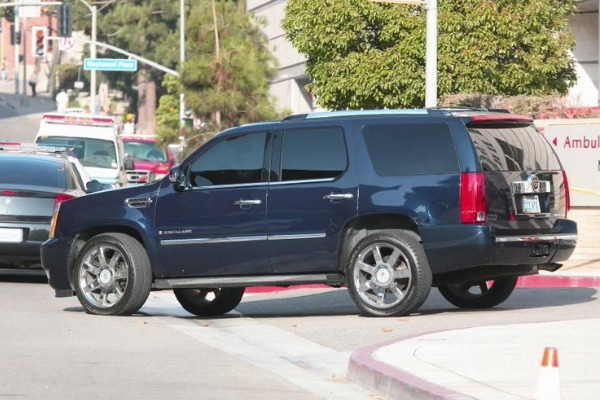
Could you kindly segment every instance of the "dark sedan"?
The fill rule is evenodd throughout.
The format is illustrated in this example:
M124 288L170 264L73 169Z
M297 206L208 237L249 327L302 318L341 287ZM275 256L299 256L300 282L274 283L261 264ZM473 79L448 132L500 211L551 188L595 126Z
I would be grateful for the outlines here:
M59 152L16 149L12 146L1 146L0 154L0 268L40 268L40 245L47 239L53 214L61 202L99 189L100 184L89 179L83 167L78 166L75 158Z

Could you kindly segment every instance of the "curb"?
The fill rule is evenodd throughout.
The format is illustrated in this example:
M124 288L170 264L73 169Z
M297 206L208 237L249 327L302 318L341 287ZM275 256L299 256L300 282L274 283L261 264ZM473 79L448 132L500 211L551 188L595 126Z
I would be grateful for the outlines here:
M531 275L519 277L516 288L545 288L556 287L560 288L575 287L600 287L600 276L568 275ZM295 285L287 287L272 286L250 287L246 287L246 293L271 293L303 289L331 289L332 287L322 284L306 284L302 285Z
M418 377L414 375L374 359L371 355L378 349L398 342L434 333L435 331L422 334L417 334L394 339L356 350L351 354L346 375L346 379L394 399L411 400L477 400L472 397L446 388Z

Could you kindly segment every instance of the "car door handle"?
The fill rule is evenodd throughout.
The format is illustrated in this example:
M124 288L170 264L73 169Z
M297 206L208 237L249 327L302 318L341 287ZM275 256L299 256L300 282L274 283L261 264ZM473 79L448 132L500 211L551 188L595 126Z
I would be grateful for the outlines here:
M235 205L242 207L247 206L259 205L263 202L260 200L245 200L242 199L235 201L234 204Z
M351 199L353 198L353 194L349 193L331 193L328 195L323 196L323 199L332 201L337 200L342 200Z

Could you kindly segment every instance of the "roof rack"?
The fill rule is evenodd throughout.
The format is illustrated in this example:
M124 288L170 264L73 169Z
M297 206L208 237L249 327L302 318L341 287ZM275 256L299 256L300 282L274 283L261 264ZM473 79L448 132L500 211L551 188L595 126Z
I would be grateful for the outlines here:
M52 153L59 154L67 154L72 152L75 146L64 145L60 145L60 146L48 144L30 143L5 143L7 144L0 143L0 151L11 151L34 152Z
M375 109L373 110L345 110L335 111L313 112L305 114L298 114L285 117L282 121L286 121L310 119L331 118L353 116L364 116L387 115L425 115L429 112L425 109Z
M477 107L457 106L442 106L438 107L430 107L426 110L437 111L470 111L491 112L495 112L510 113L510 111L506 109L494 108Z

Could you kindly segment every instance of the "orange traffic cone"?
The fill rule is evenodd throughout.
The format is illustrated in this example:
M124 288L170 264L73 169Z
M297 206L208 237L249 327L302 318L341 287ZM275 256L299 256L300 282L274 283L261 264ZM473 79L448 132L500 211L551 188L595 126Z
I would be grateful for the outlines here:
M561 400L562 397L561 392L559 374L557 349L552 347L545 347L543 358L540 370L538 382L535 396L535 400Z

